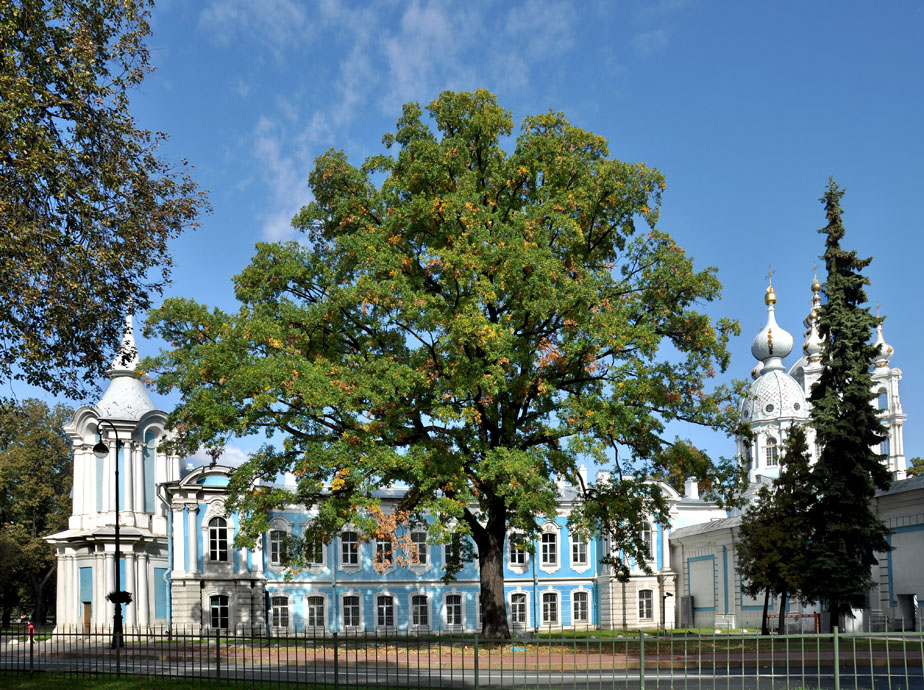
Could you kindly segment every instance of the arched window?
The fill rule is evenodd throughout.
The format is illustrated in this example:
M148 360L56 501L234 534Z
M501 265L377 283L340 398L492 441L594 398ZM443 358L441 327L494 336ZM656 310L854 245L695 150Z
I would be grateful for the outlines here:
M305 615L305 623L307 627L320 628L324 628L324 598L320 596L308 596L305 601L306 608Z
M225 630L229 628L229 599L228 595L214 595L209 598L210 608L210 620L212 628Z
M512 624L525 626L528 622L527 615L527 595L524 593L514 593L510 595L511 618Z
M546 625L553 625L558 623L558 596L557 592L544 592L542 595L542 623Z
M427 595L415 595L411 597L412 625L416 627L429 627L429 604Z
M878 391L877 404L877 409L881 411L888 411L888 395L885 389L881 389Z
M229 557L227 521L221 517L214 517L209 523L209 559L214 562L227 562Z
M413 544L417 559L416 565L426 566L428 562L427 532L423 531L413 531L411 534L411 540Z
M766 443L766 466L770 467L773 466L778 466L779 462L779 452L778 443L775 438L769 438Z
M360 607L360 597L353 595L347 595L342 598L342 610L343 624L345 628L359 628L361 624Z
M394 597L390 595L379 595L376 600L377 608L377 627L394 627L395 623Z
M287 532L284 530L270 530L269 537L270 564L278 566L282 564L286 557L287 553Z
M359 541L357 533L352 531L346 531L341 534L341 565L359 566Z
M462 596L458 594L448 594L445 599L446 605L446 623L447 627L462 627L463 621Z
M890 440L888 437L880 443L880 454L884 459L888 459L891 455L890 446Z
M640 531L640 539L642 543L643 553L645 560L651 560L652 548L652 542L653 538L651 526L647 522L642 524Z
M511 533L508 538L509 565L522 566L526 564L527 560L528 552L522 535L518 533Z
M554 532L544 532L541 537L541 564L547 566L555 566L558 562L558 534Z
M641 620L649 620L653 619L653 590L640 590L638 596L639 618Z

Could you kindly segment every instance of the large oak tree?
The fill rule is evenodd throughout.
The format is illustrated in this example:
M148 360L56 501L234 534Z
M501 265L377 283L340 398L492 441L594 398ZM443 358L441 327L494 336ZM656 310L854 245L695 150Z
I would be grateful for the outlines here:
M193 221L206 202L182 168L159 158L156 149L164 135L138 127L129 109L129 93L151 69L145 44L150 0L5 0L0 3L0 385L16 378L55 393L82 398L114 357L130 304L143 312L166 282L170 264L167 242Z
M400 532L408 522L430 518L432 540L448 542L462 534L473 542L480 566L483 632L488 637L508 636L503 590L504 540L511 528L534 536L543 517L556 515L558 477L578 484L579 501L570 516L571 528L586 538L603 535L610 545L617 576L627 577L627 559L644 560L639 525L646 513L666 522L668 509L657 485L644 480L653 473L673 474L658 463L687 464L684 473L711 477L717 491L737 477L733 463L714 462L687 444L668 454L664 426L673 419L727 429L735 422L730 389L711 387L710 379L729 362L725 343L737 324L709 319L699 308L720 295L714 268L696 273L690 259L668 234L655 229L664 177L655 169L610 158L604 138L574 127L558 112L526 118L514 142L511 115L488 92L444 93L426 109L410 103L385 143L394 155L376 155L357 168L333 150L318 158L308 180L315 199L294 219L303 241L260 245L251 265L235 278L240 310L228 314L187 300L171 299L148 317L149 329L167 341L170 349L147 363L161 391L180 390L183 400L170 417L181 450L220 446L228 436L264 431L275 438L237 471L232 485L245 520L243 540L253 540L268 528L266 512L291 502L317 508L304 538L329 540L349 521L367 535ZM610 479L587 485L580 480L578 466L589 462L616 467ZM406 488L396 512L382 515L377 491L386 486ZM286 469L298 478L296 491L258 486ZM298 566L304 544L296 541L288 555Z

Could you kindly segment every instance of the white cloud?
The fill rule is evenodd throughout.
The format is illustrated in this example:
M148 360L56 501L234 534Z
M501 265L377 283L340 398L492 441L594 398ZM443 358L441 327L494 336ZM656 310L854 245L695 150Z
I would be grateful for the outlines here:
M238 467L248 459L250 454L234 446L225 446L220 456L217 461L217 464L225 466ZM187 462L197 466L206 465L211 463L212 459L204 447L200 447L194 455L187 457Z
M637 34L633 40L633 47L640 55L650 55L666 48L669 42L669 35L667 31L663 29L659 29Z
M309 27L307 12L301 4L290 0L263 0L256 2L249 0L214 0L199 14L198 28L208 34L213 43L222 46L255 41L281 61L287 49L301 41Z
M262 237L268 241L280 241L294 238L295 231L291 226L291 220L301 207L310 201L310 194L307 188L307 174L310 164L306 156L294 147L287 146L286 142L292 140L278 124L262 115L254 131L253 155L260 175L270 191L269 210L262 217Z

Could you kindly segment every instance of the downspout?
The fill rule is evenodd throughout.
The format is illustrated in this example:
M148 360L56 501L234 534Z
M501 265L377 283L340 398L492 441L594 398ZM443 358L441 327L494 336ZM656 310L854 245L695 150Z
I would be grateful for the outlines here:
M174 565L173 542L173 520L172 516L173 512L170 505L160 492L164 488L164 484L158 485L156 494L167 509L167 523L168 563L168 569L164 576L167 592L167 627L168 635L172 630L172 588L171 584Z

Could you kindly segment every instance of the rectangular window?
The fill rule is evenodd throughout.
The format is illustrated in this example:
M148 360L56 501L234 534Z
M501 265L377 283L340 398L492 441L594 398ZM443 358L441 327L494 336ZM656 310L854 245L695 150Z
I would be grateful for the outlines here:
M558 620L558 597L557 593L551 592L545 592L542 596L542 623L548 625L557 624Z
M527 561L527 552L522 535L516 534L511 534L508 539L509 551L509 564L519 566L525 565Z
M221 517L214 517L209 524L209 559L213 562L227 562L229 557L227 523L225 519Z
M356 532L349 531L341 533L341 563L344 565L359 565L359 540Z
M427 565L428 552L427 539L427 533L423 531L415 531L411 533L412 542L416 552L417 564L422 565Z
M527 625L527 596L523 593L513 593L510 598L511 606L511 619L514 624L519 625Z
M210 620L212 628L225 630L229 628L229 597L226 595L214 595L210 597Z
M289 624L289 609L288 598L283 596L275 596L271 598L272 627L287 628Z
M269 537L270 564L276 566L281 565L287 556L287 532L284 530L270 530Z
M543 533L541 539L542 553L542 565L550 566L554 566L558 564L557 534L553 533Z
M378 627L394 627L394 598L389 595L381 595L377 597L377 623Z
M463 623L462 612L462 595L451 594L446 596L446 623L448 627L461 627Z
M415 595L411 597L412 613L412 623L414 626L423 627L429 626L429 613L428 598L423 595Z
M306 620L305 622L307 627L324 628L324 601L323 597L317 596L311 596L306 598Z
M392 541L387 538L378 538L376 541L376 562L386 566L392 565Z
M638 603L639 609L639 619L644 620L649 620L653 619L653 594L652 590L641 590L639 593Z
M311 566L321 566L324 562L324 543L319 539L313 541L306 546L306 559L310 567Z
M572 598L573 606L572 618L574 623L585 623L589 622L588 592L579 591L574 593Z
M356 628L360 627L360 604L358 596L343 596L342 603L343 621L344 627L352 628Z
M587 564L587 546L586 542L579 540L572 540L572 565L583 565Z

